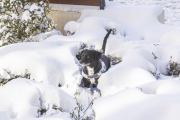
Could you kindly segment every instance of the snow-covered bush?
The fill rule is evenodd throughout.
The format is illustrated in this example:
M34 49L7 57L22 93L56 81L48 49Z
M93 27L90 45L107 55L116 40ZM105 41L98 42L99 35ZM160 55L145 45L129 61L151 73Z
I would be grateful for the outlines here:
M180 63L172 61L174 62L171 61L173 60L170 60L168 66L167 65L168 75L171 76L175 76L173 77L179 76L180 72Z
M1 76L1 73L0 76L0 86L3 86L4 85L13 79L20 78L25 78L30 79L30 73L26 70L23 75L15 75L10 72L12 71L6 70L5 71L8 75L10 77L5 77Z
M159 79L160 75L159 69L158 71L157 68L155 72L151 71L150 73L157 79Z
M111 65L115 65L121 62L123 60L119 57L113 56L112 55L108 55L109 59L110 57Z
M88 108L92 107L94 100L92 100L86 109L84 108L82 104L79 103L78 98L80 94L80 93L77 92L74 94L75 96L77 107L74 108L72 112L71 114L70 112L70 117L74 119L75 120L94 120L95 116L95 114L93 110Z
M45 32L56 27L52 25L52 19L48 18L47 15L50 11L49 4L49 0L43 0L39 2L33 2L26 0L1 0L2 4L0 8L0 37L1 39L0 44L1 46L14 43L23 42L32 40L32 36Z

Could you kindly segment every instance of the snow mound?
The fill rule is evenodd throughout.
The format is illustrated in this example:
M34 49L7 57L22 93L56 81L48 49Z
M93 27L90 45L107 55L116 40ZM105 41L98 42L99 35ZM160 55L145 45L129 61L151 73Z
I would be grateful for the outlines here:
M77 25L78 24L72 25L71 30L73 29L73 32L77 31L79 34L82 29L82 27L86 27L87 28L82 30L84 30L83 34L87 34L92 32L95 31L94 33L99 34L100 36L105 34L105 31L99 30L100 27L98 27L104 23L107 25L105 28L109 27L110 24L112 28L114 25L112 24L118 23L119 26L120 24L120 33L122 29L123 30L123 34L122 32L121 35L132 40L144 40L147 42L158 42L162 35L178 27L172 26L164 25L159 22L157 18L162 12L162 8L159 6L137 6L133 5L129 6L117 4L113 3L114 4L108 3L105 10L99 11L101 10L82 10L82 14L80 18L77 22L82 24L80 24L78 28ZM98 22L93 19L95 17L99 17L102 19L110 19L112 23L107 24L107 22L102 22ZM69 27L67 28L66 26L65 30L69 29ZM89 40L90 39L94 36L90 36ZM88 17L89 21L85 19Z
M29 74L30 72L30 79L40 82L41 82L53 85L58 86L59 84L64 85L66 82L75 80L73 76L74 72L79 71L78 67L75 63L75 59L74 57L77 52L79 43L75 42L70 42L65 45L63 43L59 42L53 43L47 42L43 42L41 43L26 43L18 44L0 48L0 63L1 69L5 70L5 69L15 75L23 75L27 70Z
M175 94L180 94L180 86L179 88L180 84L180 81L170 80L172 81L168 81L163 84L157 88L156 93L157 94L172 94L170 95Z
M32 37L32 40L35 42L41 42L45 40L49 37L55 35L62 35L62 33L60 31L56 30L51 30L51 31L43 33L41 33L37 35Z
M169 78L171 79L159 80L161 81L151 82L137 87L140 88L142 91L143 92L147 94L160 94L167 95L165 94L172 95L180 94L180 90L179 85L180 87L180 81L179 81L175 79Z
M13 120L6 114L8 113L4 111L0 111L0 115L2 120Z
M60 107L67 112L69 112L76 107L76 103L73 97L70 96L59 88L53 86L35 82L31 80L26 79L22 79L18 78L20 79L15 79L3 86L0 91L0 104L1 102L0 110L7 111L7 112L10 117L10 118L15 119L15 118L21 120L28 118L35 118L38 116L37 111L39 109L45 109L52 108L53 104L54 104Z
M65 29L71 36L61 36L59 32L55 31L51 33L46 33L41 36L37 37L36 41L44 41L37 43L23 43L14 45L10 45L0 48L0 78L11 78L10 73L16 75L23 75L27 71L30 75L31 80L23 79L14 79L5 85L0 87L0 115L6 112L0 119L4 118L21 120L28 119L32 120L37 119L72 119L69 114L74 111L77 116L78 108L74 109L77 104L82 106L84 110L80 111L80 116L93 116L95 110L95 119L100 120L115 120L119 119L126 120L180 120L179 112L180 108L179 99L180 89L179 77L168 76L167 68L169 61L180 62L180 51L178 37L179 39L179 28L162 24L156 19L162 11L161 6L126 6L113 3L107 5L106 10L83 10L81 18L76 22L72 21L66 24ZM94 45L96 49L101 49L103 40L106 34L108 29L114 29L107 41L106 54L115 57L121 58L122 62L112 67L99 78L98 89L100 89L100 93L94 91L93 95L89 88L80 88L79 85L82 78L76 57L79 50L79 44L84 42L88 45ZM38 118L37 109L49 108L45 115ZM53 104L54 104L66 111L62 112L52 109ZM91 101L94 101L93 107L91 107ZM78 98L75 101L74 97ZM88 107L87 111L83 112ZM173 39L172 43L169 41Z
M65 32L66 30L67 36L73 35L77 30L80 24L80 23L73 21L68 22L64 27Z
M66 24L64 30L66 31L70 31L72 33L76 32L75 33L76 37L79 37L80 39L78 39L83 41L85 42L86 40L87 42L86 38L83 40L82 37L81 38L80 37L83 33L83 36L90 38L87 40L92 39L99 39L103 40L104 36L107 34L107 30L112 29L116 31L114 33L115 35L124 36L124 32L123 27L122 25L109 19L102 18L98 17L88 17L84 19L80 22L77 22L71 21ZM90 35L91 33L91 37Z
M111 119L115 120L119 119L126 120L171 120L179 120L180 118L178 111L180 110L180 103L179 105L180 96L178 95L147 95L141 92L140 90L136 89L127 89L111 96L105 97L99 99L94 102L93 108L95 111L97 120L109 120Z
M170 25L174 25L179 26L180 24L180 17L179 12L176 11L180 11L180 8L179 1L170 0L166 1L168 0L153 0L149 1L141 0L124 0L118 1L120 0L115 0L115 2L117 2L121 4L130 5L141 5L145 6L154 5L161 5L163 8L165 14L164 17L164 21L165 19L164 23ZM106 4L110 3L108 2L114 2L112 1L106 0Z
M163 35L160 40L160 44L163 45L164 45L179 46L180 44L180 28L173 30Z

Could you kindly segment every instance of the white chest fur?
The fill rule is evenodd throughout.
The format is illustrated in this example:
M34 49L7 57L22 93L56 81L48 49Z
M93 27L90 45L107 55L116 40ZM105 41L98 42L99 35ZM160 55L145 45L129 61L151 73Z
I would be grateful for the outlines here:
M89 67L87 66L88 75L94 75L94 68ZM90 79L91 84L95 84L95 79Z
M101 74L103 74L106 71L106 66L105 66L105 63L102 60L100 60L101 62L102 67L101 70L98 73L94 74L94 68L90 68L90 67L86 66L86 69L87 69L87 74L84 73L83 71L84 67L82 67L82 75L84 78L86 78L86 79L90 79L91 81L90 81L92 84L96 82L95 79L98 78L101 76ZM92 79L92 80L91 79Z

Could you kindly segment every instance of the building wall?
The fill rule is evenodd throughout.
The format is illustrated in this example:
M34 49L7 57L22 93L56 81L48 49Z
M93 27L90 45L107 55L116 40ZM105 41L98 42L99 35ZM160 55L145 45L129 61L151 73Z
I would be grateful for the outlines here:
M62 31L60 32L64 35L66 35L66 32L64 31L64 27L67 22L72 21L76 21L80 18L81 14L80 12L76 12L62 11L51 11L49 15L48 16L48 17L53 19L54 24L57 24L57 30Z

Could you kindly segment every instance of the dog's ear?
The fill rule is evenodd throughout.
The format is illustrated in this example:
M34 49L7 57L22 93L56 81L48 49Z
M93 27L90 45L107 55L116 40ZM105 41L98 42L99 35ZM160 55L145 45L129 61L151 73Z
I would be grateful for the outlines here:
M76 57L79 61L81 58L81 56L80 55L76 55Z
M94 57L95 61L98 61L101 57L101 53L97 51L94 51Z
M81 60L83 52L82 50L80 53L79 52L77 56L76 54L76 58L79 60Z

